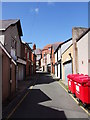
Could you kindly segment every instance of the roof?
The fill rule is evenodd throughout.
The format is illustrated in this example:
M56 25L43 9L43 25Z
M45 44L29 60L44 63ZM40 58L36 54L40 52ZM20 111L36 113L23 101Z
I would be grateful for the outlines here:
M77 42L84 36L90 31L90 28L88 28L85 32L80 35L80 36L77 40Z
M59 45L56 49L54 53L58 50L60 46L70 41L71 40L73 39L71 38L65 41L60 44Z
M38 55L42 53L41 49L37 48L38 49L34 50L35 54Z
M9 27L13 25L17 24L19 35L22 36L23 35L22 32L20 21L19 19L10 19L8 20L0 20L0 31L4 31Z
M41 50L46 50L52 46L52 44L48 44Z
M52 47L54 51L55 53L55 51L59 45L63 43L64 42L58 42L53 44L52 43Z
M12 61L16 66L16 63L12 57L5 48L0 41L0 47L5 53Z

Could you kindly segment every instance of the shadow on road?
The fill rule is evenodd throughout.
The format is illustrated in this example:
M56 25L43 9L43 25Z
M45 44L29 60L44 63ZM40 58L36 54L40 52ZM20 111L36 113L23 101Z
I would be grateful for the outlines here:
M38 76L36 81L35 85L40 84L47 84L60 80L58 79L53 79L53 77L48 73L41 72L39 73L38 71L37 76ZM39 79L38 80L38 78L39 78Z
M45 105L41 105L38 103L45 102L52 100L44 93L39 89L33 89L29 91L29 93L22 103L20 105L13 115L12 114L11 118L64 118L64 120L66 120L66 115L65 117L64 111L60 111L53 109L49 107L43 106Z

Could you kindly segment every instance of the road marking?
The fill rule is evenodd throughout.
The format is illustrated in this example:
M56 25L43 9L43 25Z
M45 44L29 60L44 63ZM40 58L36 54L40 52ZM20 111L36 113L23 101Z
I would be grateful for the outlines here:
M87 111L89 110L87 110L81 106L80 107L90 116L90 113ZM80 103L70 94L69 94L78 105ZM62 89L63 87L64 89L68 94L68 92L63 85L59 82L58 82L60 86L61 84Z
M65 89L65 87L63 87L63 85L59 82L58 82L64 89L67 93L69 92Z
M31 89L35 86L31 86L27 89Z
M8 120L11 116L16 110L23 101L28 94L30 92L28 91L21 100L12 111L8 116L7 118ZM34 87L32 86L28 89L32 89Z

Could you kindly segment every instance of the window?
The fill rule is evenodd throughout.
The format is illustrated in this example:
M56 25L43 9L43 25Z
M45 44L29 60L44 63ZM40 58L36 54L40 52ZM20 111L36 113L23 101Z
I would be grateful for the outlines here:
M29 50L27 54L27 59L29 59Z
M27 53L27 48L25 46L25 53Z

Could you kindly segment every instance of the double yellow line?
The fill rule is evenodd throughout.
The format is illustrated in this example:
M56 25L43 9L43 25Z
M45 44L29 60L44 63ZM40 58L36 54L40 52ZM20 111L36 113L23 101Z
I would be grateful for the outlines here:
M87 111L89 110L87 110L81 106L80 107L90 116L90 113ZM68 93L67 89L65 89L65 87L59 82L58 82L63 89ZM78 105L80 103L70 94L69 94Z
M30 92L28 91L20 101L12 111L8 116L7 119L9 119L16 110L20 105L28 94ZM28 89L32 89L34 87L32 86Z

